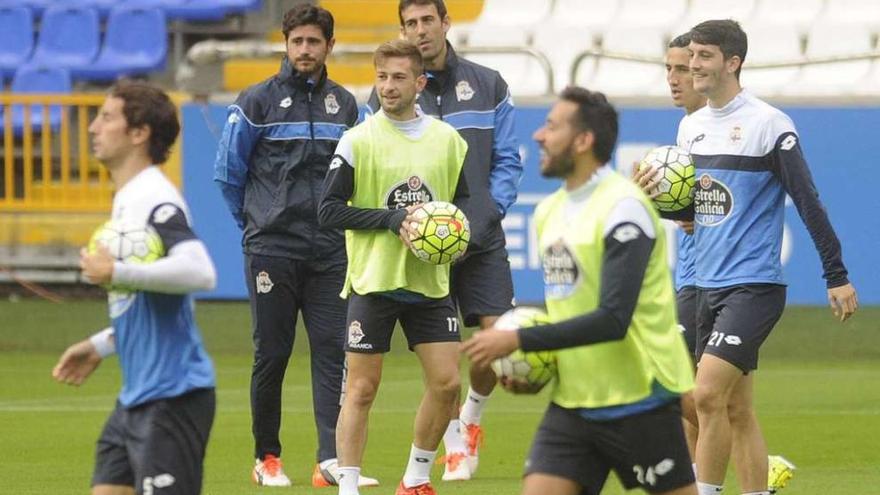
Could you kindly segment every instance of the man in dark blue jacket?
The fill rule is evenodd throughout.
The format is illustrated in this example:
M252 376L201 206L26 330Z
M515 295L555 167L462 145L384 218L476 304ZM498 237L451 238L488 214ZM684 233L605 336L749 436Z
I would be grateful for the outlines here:
M513 285L501 222L508 209L516 200L522 169L518 143L514 135L514 106L507 84L498 72L459 57L445 38L451 23L443 0L400 0L398 11L402 35L419 47L425 63L428 84L417 100L422 112L437 117L454 126L469 145L463 168L471 196L461 205L470 222L472 235L467 255L452 267L451 289L466 326L491 327L497 318L512 307ZM491 369L471 366L470 385L458 422L456 410L444 440L447 461L443 480L468 480L477 467L479 446L482 436L479 418L497 379ZM369 103L372 112L380 107L374 90Z
M345 330L346 302L340 298L346 267L343 231L320 229L317 224L317 204L330 159L343 132L355 124L359 113L353 94L327 78L325 61L334 46L332 14L323 8L300 4L285 14L282 29L287 45L287 57L276 75L243 91L229 110L213 173L235 220L243 232L246 278L250 297L255 354L251 380L252 429L254 434L256 464L251 477L260 486L290 486L290 481L281 468L280 424L282 383L294 341L297 313L302 312L311 348L312 394L318 437L317 463L311 480L314 486L337 484L335 429L339 413L344 364L343 337ZM361 485L379 484L376 480L360 476Z

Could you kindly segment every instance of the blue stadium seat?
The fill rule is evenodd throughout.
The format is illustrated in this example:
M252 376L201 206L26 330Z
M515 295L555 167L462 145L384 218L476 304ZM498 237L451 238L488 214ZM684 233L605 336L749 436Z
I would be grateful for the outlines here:
M28 94L70 94L72 89L71 77L69 71L63 68L46 66L35 64L28 64L18 69L15 73L11 87L11 93ZM18 137L23 134L24 124L24 108L20 105L12 105L12 117L11 117L14 135ZM45 117L42 105L31 105L31 127L34 133L40 133L42 129L42 124ZM61 126L62 110L61 105L50 105L48 118L52 129L56 130ZM6 122L0 117L0 135Z
M75 6L85 8L93 8L97 10L101 18L104 19L108 16L111 9L121 3L125 4L127 0L54 0L59 4L63 2L67 5Z
M0 7L25 7L31 9L35 17L39 17L49 6L56 5L61 0L0 0Z
M224 19L227 13L227 8L223 4L225 0L127 0L125 5L130 6L136 6L144 8L161 8L169 20L198 21L218 21Z
M175 20L199 22L211 22L223 20L227 15L243 13L247 11L257 10L262 7L262 0L126 0L125 5L149 8L162 8L169 20Z
M47 9L41 22L40 32L32 62L47 66L56 66L73 70L91 65L97 55L100 44L99 16L96 10L89 8L84 8L73 6L54 6Z
M87 67L74 70L73 74L75 78L106 81L129 75L139 75L164 69L167 55L167 28L165 16L161 10L128 6L124 4L111 10L107 23L105 42L97 59Z
M0 84L14 73L15 69L24 64L30 57L34 45L33 24L33 16L31 10L25 7L0 7Z
M241 13L249 11L255 11L262 8L262 0L220 0L220 3L227 8L228 13Z

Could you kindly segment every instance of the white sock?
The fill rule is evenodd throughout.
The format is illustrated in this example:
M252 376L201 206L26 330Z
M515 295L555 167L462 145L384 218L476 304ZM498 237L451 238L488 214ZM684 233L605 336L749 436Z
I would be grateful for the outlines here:
M723 490L723 485L715 485L698 481L697 480L698 495L715 495L720 494Z
M337 481L339 489L338 495L359 495L358 484L360 471L360 467L339 467L339 478Z
M695 477L696 479L697 473L697 468L696 463L692 463L692 469Z
M465 453L467 452L465 443L461 433L461 420L452 418L443 437L445 451L447 455L454 453Z
M319 468L323 470L325 470L330 466L333 464L338 462L337 458L331 458L320 462L319 464Z
M481 415L486 404L490 396L485 396L475 392L473 388L469 387L467 396L460 412L460 419L465 425L470 424L480 424Z
M403 479L404 487L409 488L426 483L430 481L430 473L437 451L429 451L420 449L412 445L408 463Z

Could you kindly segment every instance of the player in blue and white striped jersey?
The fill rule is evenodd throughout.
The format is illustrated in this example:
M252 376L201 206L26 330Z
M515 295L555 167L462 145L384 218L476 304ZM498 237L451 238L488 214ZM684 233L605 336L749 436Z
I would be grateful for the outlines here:
M744 494L767 494L767 449L751 404L759 349L781 315L786 299L780 259L785 195L790 195L820 254L832 309L842 322L851 316L857 308L857 297L842 260L840 244L818 195L805 161L793 123L785 114L741 89L738 76L747 51L747 37L735 20L713 20L696 25L691 31L690 64L695 89L708 98L708 106L684 117L679 127L678 144L692 153L696 164L695 229L697 304L697 351L698 367L695 397L700 428L696 454L700 495L720 493L730 455L734 458L739 484Z
M201 491L203 459L215 411L215 373L194 320L191 292L213 289L216 278L215 269L203 243L192 233L187 206L179 192L155 165L164 163L180 129L175 106L163 91L143 83L123 83L113 88L89 128L95 157L106 167L116 188L112 211L112 220L155 230L161 239L166 255L149 264L129 264L116 261L104 245L93 252L83 250L80 263L86 281L111 287L109 294L111 327L66 349L52 373L58 381L79 386L107 355L117 351L124 382L117 403L98 440L95 469L92 479L93 492L104 495L140 493L165 494L195 494Z

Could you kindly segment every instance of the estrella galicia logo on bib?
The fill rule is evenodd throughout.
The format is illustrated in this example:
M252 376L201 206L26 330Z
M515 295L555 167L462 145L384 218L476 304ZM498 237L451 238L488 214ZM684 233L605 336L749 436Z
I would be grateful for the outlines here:
M695 191L694 205L695 211L695 221L699 224L705 226L715 226L725 221L730 216L734 206L734 198L728 186L714 178L706 172L699 177L698 186Z
M562 298L571 294L581 282L581 271L575 257L561 238L546 248L543 254L543 263L545 290L545 296L549 298Z
M410 176L406 181L397 184L388 192L386 199L386 205L388 209L399 209L419 203L426 203L432 201L434 197L433 193L419 176Z

